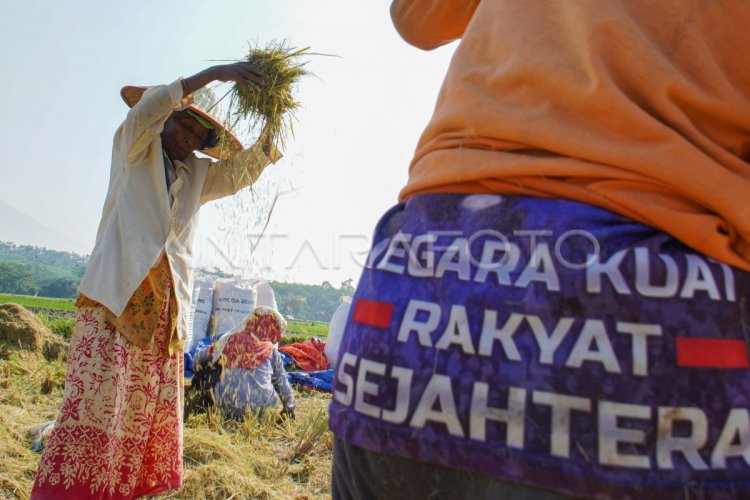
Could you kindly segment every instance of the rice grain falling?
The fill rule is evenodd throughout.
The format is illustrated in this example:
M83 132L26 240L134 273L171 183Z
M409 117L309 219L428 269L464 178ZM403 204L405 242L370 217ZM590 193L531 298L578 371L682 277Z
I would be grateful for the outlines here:
M231 91L230 109L232 115L236 118L248 121L252 130L262 121L274 143L282 145L288 132L292 130L292 121L295 111L300 105L294 95L296 83L308 72L304 69L306 62L299 59L309 48L296 49L290 46L286 40L270 42L265 48L251 47L244 60L252 64L266 75L266 84L262 86L254 84L247 85L235 83Z
M301 106L296 97L297 85L302 76L312 74L305 69L306 61L303 56L315 55L308 52L309 48L296 49L286 40L268 42L263 46L250 43L245 57L238 60L250 62L266 75L265 85L234 83L220 99L214 101L211 108L215 107L226 98L228 102L220 113L225 130L232 130L246 143L252 142L251 137L259 138L259 134L265 128L272 144L283 151L285 147L285 139L293 130L294 112ZM235 276L260 276L264 271L259 259L261 254L255 251L268 225L279 190L279 173L274 171L253 183L251 188L244 190L233 197L219 202L221 211L227 215L224 222L217 227L212 239L216 249L220 249L220 259L213 259L211 266ZM220 134L219 148L232 147L233 142ZM245 171L241 176L251 174Z

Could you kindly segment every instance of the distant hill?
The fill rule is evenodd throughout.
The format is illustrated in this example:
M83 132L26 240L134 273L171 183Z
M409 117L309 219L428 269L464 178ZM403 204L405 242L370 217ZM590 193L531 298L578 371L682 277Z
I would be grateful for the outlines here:
M85 246L64 236L45 226L31 217L0 200L0 241L12 242L21 245L26 245L80 253L86 250Z

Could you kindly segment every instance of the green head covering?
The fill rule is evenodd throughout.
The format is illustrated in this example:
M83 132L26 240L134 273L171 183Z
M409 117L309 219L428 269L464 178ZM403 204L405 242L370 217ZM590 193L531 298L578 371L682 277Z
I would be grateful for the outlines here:
M214 127L210 122L200 115L194 112L187 108L186 113L193 117L205 128L210 130L214 130Z

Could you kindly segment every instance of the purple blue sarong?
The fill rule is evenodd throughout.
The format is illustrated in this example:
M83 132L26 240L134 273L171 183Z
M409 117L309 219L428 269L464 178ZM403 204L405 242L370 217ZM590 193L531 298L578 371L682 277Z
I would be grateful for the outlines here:
M336 436L356 446L388 455L476 471L499 479L587 496L684 498L688 491L719 498L750 498L750 337L749 274L698 254L665 233L595 207L571 201L489 195L428 195L417 195L387 212L376 227L372 248L358 286L337 360L329 425Z

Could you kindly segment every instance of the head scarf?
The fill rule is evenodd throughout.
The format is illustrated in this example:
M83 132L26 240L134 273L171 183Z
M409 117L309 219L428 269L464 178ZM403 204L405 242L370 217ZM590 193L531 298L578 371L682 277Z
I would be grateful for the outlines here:
M253 313L246 318L240 328L225 335L216 343L213 354L213 360L223 366L247 369L255 369L269 359L273 351L274 346L282 337L287 325L283 317L275 310L266 306L259 306L254 309Z

